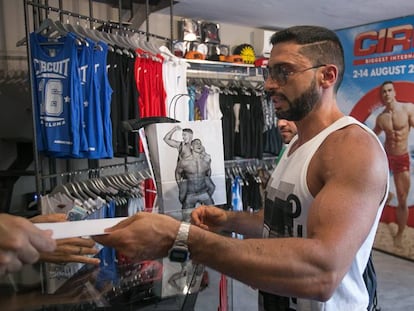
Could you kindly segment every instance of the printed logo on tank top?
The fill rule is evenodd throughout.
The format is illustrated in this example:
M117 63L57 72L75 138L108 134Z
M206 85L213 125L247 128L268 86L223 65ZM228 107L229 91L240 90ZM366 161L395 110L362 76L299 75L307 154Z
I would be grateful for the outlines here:
M50 62L41 60L34 58L33 61L34 69L35 73L38 78L67 78L69 73L69 66L70 58L66 58L66 59L54 62Z
M303 237L303 226L299 224L294 227L294 219L300 217L302 210L302 205L298 197L293 192L295 185L282 181L280 181L277 189L270 187L267 189L267 193L265 201L263 237L267 238L288 237Z
M84 85L88 82L87 79L87 75L88 65L84 65L79 67L79 71L80 81L82 85Z

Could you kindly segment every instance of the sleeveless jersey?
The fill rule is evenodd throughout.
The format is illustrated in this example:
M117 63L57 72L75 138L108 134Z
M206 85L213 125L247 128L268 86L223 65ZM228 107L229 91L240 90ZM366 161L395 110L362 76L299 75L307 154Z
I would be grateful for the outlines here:
M289 154L290 148L297 139L296 135L281 157L274 171L266 189L265 211L263 236L267 238L273 238L290 236L295 237L307 237L307 221L309 209L314 199L307 186L306 179L309 164L313 156L328 135L335 131L352 124L358 125L375 137L381 147L382 145L375 134L367 127L350 116L344 116L318 134L310 141L304 144L293 153ZM290 306L295 310L367 310L369 297L362 275L369 258L379 220L385 203L384 198L377 213L376 220L369 233L355 257L349 270L330 299L326 302L321 302L303 299L290 299Z
M88 150L84 154L84 158L94 159L107 158L108 156L106 149L106 145L104 127L104 123L108 115L108 111L102 109L107 109L107 103L101 103L102 100L107 102L107 94L100 94L108 91L105 83L104 76L106 73L106 52L107 46L101 42L97 43L87 38L88 45L83 48L80 60L80 68L82 85L84 93L84 114L85 128L88 144ZM112 131L107 131L110 136ZM103 87L101 89L101 83L103 83Z
M44 152L50 156L69 157L79 155L80 148L81 118L81 95L79 91L80 87L77 58L77 46L76 39L70 34L64 37L60 38L56 44L41 45L49 40L40 34L32 32L30 36L32 62L33 68L32 72L33 76L34 101L36 121L37 144L39 152Z
M111 113L111 100L113 91L110 85L107 72L107 65L108 45L102 41L98 43L103 49L95 49L94 51L95 73L94 80L95 94L97 94L96 99L100 107L102 119L103 133L103 137L97 138L103 141L103 148L101 156L103 158L113 158L112 133L112 125L110 113Z
M165 58L162 66L163 76L163 82L166 94L166 109L168 117L181 121L189 121L189 109L188 102L189 98L187 88L187 70L190 66L186 61L173 55L166 46L162 46L159 48Z
M219 102L220 89L217 87L211 84L210 89L210 93L207 99L207 114L206 118L209 120L221 120L223 116L223 115L220 109L220 100Z
M81 85L82 97L82 108L81 110L82 126L81 152L80 157L85 158L98 158L95 156L99 151L98 143L100 143L96 136L102 135L102 122L98 118L101 114L100 109L95 102L94 83L93 79L94 75L94 66L93 51L95 43L92 40L85 38L87 45L83 45L81 49L78 52L79 73Z

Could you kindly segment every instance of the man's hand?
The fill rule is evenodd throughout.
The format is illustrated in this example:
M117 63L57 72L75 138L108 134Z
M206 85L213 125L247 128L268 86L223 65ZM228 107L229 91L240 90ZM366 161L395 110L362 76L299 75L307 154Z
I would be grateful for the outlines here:
M39 260L41 261L55 263L65 263L74 262L99 265L100 260L91 256L91 255L95 255L100 251L95 246L96 242L89 238L80 238L70 238L57 240L57 248L52 252L41 252ZM56 213L57 214L38 215L29 220L34 223L49 222L63 222L68 220L66 214Z
M172 245L176 237L179 228L180 222L168 215L140 212L120 222L116 225L105 230L108 234L104 235L94 236L94 240L104 245L113 247L121 253L132 260L137 261L156 259L165 257Z
M61 239L57 240L57 249L53 252L40 252L40 261L48 262L53 263L66 263L73 262L84 263L88 264L99 265L101 259L92 257L92 255L96 255L99 251L95 246L96 245L95 241L89 238L77 238L73 238Z
M215 232L219 232L223 230L226 224L228 219L226 211L222 209L212 206L200 206L192 211L191 216L191 220L194 225L198 226L203 229Z
M35 263L39 258L39 252L53 252L56 247L56 242L51 238L52 232L49 230L41 230L28 220L22 217L14 216L6 214L0 214L0 275L10 272L14 272L20 270L23 265Z

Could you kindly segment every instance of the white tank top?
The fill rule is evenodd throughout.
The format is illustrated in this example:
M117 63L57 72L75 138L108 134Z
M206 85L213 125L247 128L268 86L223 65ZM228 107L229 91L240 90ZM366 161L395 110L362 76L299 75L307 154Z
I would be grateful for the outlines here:
M307 230L306 226L309 208L314 199L309 190L306 181L306 177L309 164L314 154L330 133L352 124L357 124L375 137L382 149L382 144L371 130L363 124L351 117L346 115L322 131L312 139L290 154L290 150L297 136L291 141L276 167L266 188L265 219L263 236L271 238L286 236L307 237ZM369 296L362 275L368 260L374 240L378 224L386 198L384 198L377 213L376 220L363 244L358 251L350 268L331 298L326 302L313 301L304 299L297 299L297 304L291 307L297 310L331 310L335 311L342 310L367 310Z

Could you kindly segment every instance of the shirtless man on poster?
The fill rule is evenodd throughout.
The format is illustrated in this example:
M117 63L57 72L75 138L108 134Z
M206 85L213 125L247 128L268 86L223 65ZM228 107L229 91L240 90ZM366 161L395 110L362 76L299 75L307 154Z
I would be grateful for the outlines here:
M408 139L411 127L414 127L414 105L411 103L402 103L397 101L396 96L396 92L392 81L384 81L380 88L382 100L385 106L385 108L377 117L375 126L373 130L377 135L383 131L385 135L384 147L388 157L390 170L392 171L396 190L398 205L396 209L396 215L398 230L394 237L394 245L398 247L402 247L403 234L407 223L409 213L407 199L410 188L410 156L408 148Z
M177 161L179 162L181 160L191 156L192 155L192 151L191 142L193 137L193 133L192 129L188 128L186 128L182 129L182 137L182 141L178 141L174 139L173 138L174 133L177 131L181 130L181 127L179 125L175 125L164 137L164 140L169 146L177 149L178 151L178 157Z
M196 207L197 203L210 205L214 203L212 196L215 189L215 185L211 178L211 159L210 155L206 153L200 139L195 139L191 142L192 150L192 156L182 160L177 166L176 173L176 178L179 188L179 198L183 209L193 208Z
M206 153L204 147L199 139L193 139L193 133L192 129L188 128L181 129L180 125L176 125L164 136L164 140L169 146L178 149L178 157L175 172L175 177L179 190L179 200L182 204L183 209L193 208L197 203L208 204L214 204L212 197L215 187L211 179L211 167L210 169L211 160L210 155ZM173 139L174 132L182 130L182 141Z

